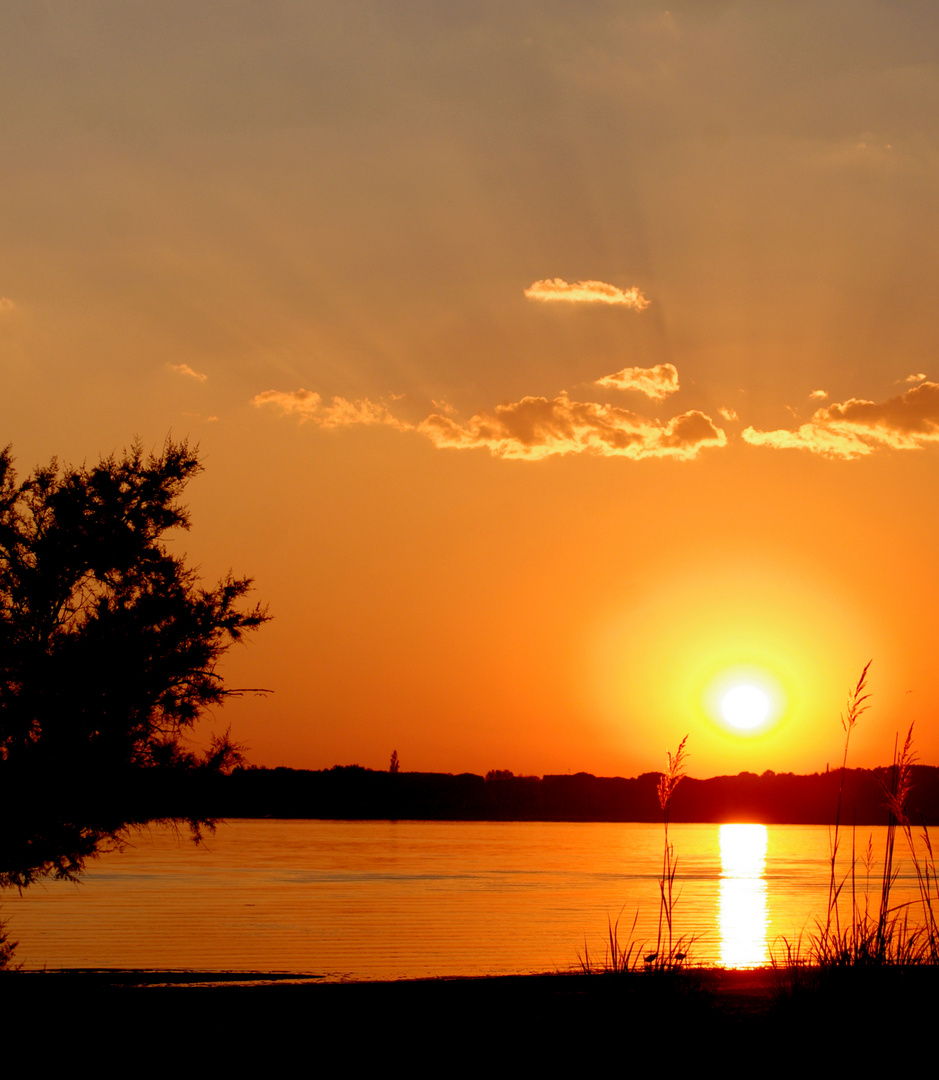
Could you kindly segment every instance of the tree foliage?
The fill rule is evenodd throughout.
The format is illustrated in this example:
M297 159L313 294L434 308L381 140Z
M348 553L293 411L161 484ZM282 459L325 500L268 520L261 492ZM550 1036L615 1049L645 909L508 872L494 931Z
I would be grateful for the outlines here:
M225 735L201 757L187 748L186 733L205 709L240 691L227 689L215 668L228 648L268 618L262 607L244 605L251 579L228 576L209 589L163 541L169 530L189 529L188 513L179 500L185 486L201 469L197 454L185 443L167 442L159 454L145 455L138 444L122 456L104 459L93 467L60 468L55 460L18 482L9 447L0 454L0 884L26 884L41 874L71 877L107 842L119 840L127 826L157 817L188 818L198 830L200 817L189 808L155 809L153 777L180 777L231 766L239 752Z

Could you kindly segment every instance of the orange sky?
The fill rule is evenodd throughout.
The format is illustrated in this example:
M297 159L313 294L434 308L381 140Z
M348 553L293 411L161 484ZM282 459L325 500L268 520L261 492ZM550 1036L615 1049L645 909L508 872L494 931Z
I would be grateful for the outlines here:
M168 434L198 442L207 471L191 486L192 533L172 541L210 576L251 573L275 620L225 664L231 684L272 687L270 698L237 700L216 715L263 765L385 767L394 747L405 769L623 774L657 769L686 732L693 775L763 769L813 771L839 759L844 695L870 657L873 700L852 738L855 764L888 761L895 731L915 721L921 758L939 763L939 665L935 662L939 451L939 16L928 2L676 3L296 2L135 5L57 0L10 5L2 34L0 278L0 442L11 442L21 472L52 457L81 463L140 439L157 448ZM729 670L773 686L779 722L759 736L730 735L707 714L708 694Z

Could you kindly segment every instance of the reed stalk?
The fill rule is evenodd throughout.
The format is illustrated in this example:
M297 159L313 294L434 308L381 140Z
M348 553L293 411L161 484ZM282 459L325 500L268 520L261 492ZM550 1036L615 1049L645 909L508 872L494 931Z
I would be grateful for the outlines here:
M670 805L676 787L684 776L685 747L688 739L686 734L674 755L668 750L668 770L658 779L657 794L663 816L664 836L662 871L658 882L660 898L657 937L654 951L644 953L647 944L635 940L635 929L638 922L638 910L624 946L620 941L620 917L614 921L608 917L606 953L602 967L592 960L585 940L583 955L577 954L583 974L605 973L624 974L639 970L640 960L647 972L673 972L681 968L697 938L696 934L674 936L674 910L678 897L675 891L677 860L669 837Z
M608 917L608 933L605 958L602 966L598 966L591 959L588 946L585 939L583 954L578 957L583 974L594 974L600 972L612 974L625 974L636 971L639 966L642 946L634 937L639 914L637 909L630 932L626 939L626 944L620 945L620 921L622 914L614 921Z
M660 807L663 813L664 837L662 873L659 881L660 901L656 951L646 957L646 964L656 970L666 970L679 966L686 957L691 938L675 939L673 918L676 899L674 885L677 863L669 836L670 804L676 788L685 774L684 770L685 748L689 736L685 735L675 754L667 751L668 769L660 778L657 790Z
M845 739L833 836L830 833L830 876L828 906L824 933L825 939L833 937L837 940L841 938L839 899L845 881L837 882L837 861L840 839L840 823L849 746L851 734L859 718L868 708L870 694L866 692L867 675L872 661L867 662L855 687L849 694L845 713L841 717L842 726L845 732ZM834 932L831 928L834 920Z
M888 780L875 773L885 795L888 818L877 909L872 914L870 904L870 878L873 859L872 837L863 856L865 867L864 907L862 912L857 895L856 825L852 824L852 856L850 870L843 875L839 869L840 827L847 759L851 733L860 715L868 708L867 677L871 662L867 663L848 699L847 709L841 720L846 735L834 828L830 836L830 873L828 908L824 924L817 923L818 932L810 937L808 962L820 968L922 964L939 962L939 927L934 913L939 906L939 883L928 829L923 822L921 841L925 854L919 853L906 805L912 788L912 768L915 760L912 725L901 748L897 738ZM904 837L916 877L922 918L920 925L910 925L910 904L893 905L892 892L900 870L896 847L898 828ZM851 878L851 921L842 926L839 901L849 873ZM800 963L799 948L793 961L793 950L786 944L789 963Z

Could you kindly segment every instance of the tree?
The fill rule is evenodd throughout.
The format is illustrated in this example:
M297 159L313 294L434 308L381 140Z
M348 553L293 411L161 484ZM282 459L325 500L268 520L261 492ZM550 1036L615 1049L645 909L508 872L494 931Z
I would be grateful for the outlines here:
M178 502L187 483L202 469L196 452L184 443L167 442L160 453L145 456L139 444L92 467L59 467L55 460L18 483L9 446L0 455L0 885L24 885L40 876L74 877L100 848L121 839L129 826L157 818L187 819L196 831L207 822L188 802L179 781L229 768L240 756L226 733L201 756L188 748L186 734L206 708L244 691L227 689L215 668L229 647L268 619L265 609L243 605L252 581L230 575L208 590L179 555L171 554L163 540L168 531L189 528L188 511Z

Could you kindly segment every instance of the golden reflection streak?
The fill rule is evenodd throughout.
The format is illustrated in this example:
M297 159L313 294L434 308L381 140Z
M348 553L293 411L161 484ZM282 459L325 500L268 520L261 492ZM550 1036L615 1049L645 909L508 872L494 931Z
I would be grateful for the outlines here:
M764 875L768 833L765 824L724 824L719 829L721 873L718 921L720 936L721 965L728 968L747 968L765 965L770 961L767 939L768 921L766 886Z

